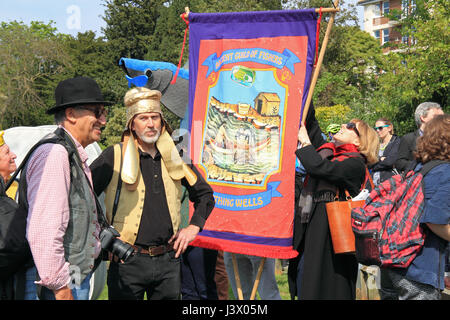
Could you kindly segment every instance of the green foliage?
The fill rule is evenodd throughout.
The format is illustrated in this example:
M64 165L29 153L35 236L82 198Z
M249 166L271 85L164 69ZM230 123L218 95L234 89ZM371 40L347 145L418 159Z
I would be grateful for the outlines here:
M281 10L281 1L277 0L245 0L241 1L227 0L199 0L197 1L192 1L192 5L191 10L195 12L202 12L206 13L215 12L231 12L252 11L275 10Z
M116 63L122 57L126 57L138 59L144 59L147 52L149 43L151 43L159 13L165 1L163 0L105 0L105 15L103 18L107 25L103 30L111 51L111 62Z
M119 105L115 105L112 109L108 116L107 122L107 126L105 128L102 133L103 138L102 143L104 147L108 147L121 141L121 135L124 130L126 126L126 119L125 108Z
M152 38L148 45L148 52L145 56L145 60L160 61L170 62L177 65L179 60L184 36L184 32L186 25L184 21L180 18L180 14L184 13L184 7L189 5L189 1L174 0L170 2L170 6L160 6L158 14L158 18L156 21L156 26ZM182 63L183 66L188 60L189 46L188 38L187 36Z
M145 60L161 61L165 61L178 64L180 56L186 25L179 15L185 13L185 7L189 7L191 12L195 12L208 13L215 12L277 10L281 9L281 1L277 0L247 0L238 2L229 0L198 0L194 1L176 0L171 0L158 8L156 26L153 34L151 40L148 45L148 51L145 56ZM189 34L187 34L183 57L181 65L185 65L189 57L189 50L188 46L189 40Z
M361 31L358 27L350 26L336 26L328 44L321 71L314 93L314 100L317 105L352 104L365 98L370 95L377 85L377 75L382 66L382 52L377 41L366 32Z
M416 1L418 10L405 19L402 31L402 35L413 36L412 43L398 46L398 51L385 56L384 72L379 79L379 92L383 94L383 108L391 110L392 117L398 124L401 133L413 131L415 127L413 117L416 106L424 101L432 101L440 103L448 112L449 101L448 92L450 81L449 75L450 35L448 28L450 20L450 10L445 1L435 0Z
M51 117L46 115L45 111L48 107L49 95L48 86L53 84L53 78L65 69L70 63L70 58L65 51L61 43L63 37L56 34L56 29L52 27L52 22L46 24L39 22L34 22L28 27L22 22L13 21L9 23L0 23L0 94L3 98L0 102L0 127L5 128L21 125L37 125L50 122Z
M315 108L316 113L316 117L319 123L319 125L322 131L325 132L328 125L333 123L340 124L348 122L351 118L350 113L351 115L351 110L348 106L344 105L335 105L330 107L324 106Z

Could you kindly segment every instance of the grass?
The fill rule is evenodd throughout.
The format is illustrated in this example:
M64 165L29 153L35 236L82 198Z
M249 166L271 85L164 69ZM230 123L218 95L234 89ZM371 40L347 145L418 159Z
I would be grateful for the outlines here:
M280 293L281 298L284 300L290 300L290 296L289 291L287 275L286 270L283 272L281 266L280 260L276 260L276 270L275 275ZM98 299L99 300L108 300L108 289L106 283L105 286L101 294ZM230 301L235 299L230 285L229 288L229 297ZM260 300L259 294L257 292L256 299Z

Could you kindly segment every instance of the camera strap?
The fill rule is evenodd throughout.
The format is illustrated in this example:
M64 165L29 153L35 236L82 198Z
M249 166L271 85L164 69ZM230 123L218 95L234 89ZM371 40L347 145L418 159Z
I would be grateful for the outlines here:
M112 212L111 223L111 225L113 225L120 197L121 190L122 186L121 171L122 173L122 145L123 144L119 143L120 150L116 150L119 148L114 148L114 152L120 151L120 157L118 157L120 160L120 162L117 186L116 190L116 194L115 194Z
M97 214L97 218L100 225L103 228L108 226L106 217L105 217L104 213L97 196L94 189L90 182L90 180L86 174L87 173L83 170L82 170L84 174L88 184L91 190L91 192L94 198L96 207ZM81 160L79 157L78 152L76 158L78 163L76 164L82 168ZM70 161L70 156L69 159Z

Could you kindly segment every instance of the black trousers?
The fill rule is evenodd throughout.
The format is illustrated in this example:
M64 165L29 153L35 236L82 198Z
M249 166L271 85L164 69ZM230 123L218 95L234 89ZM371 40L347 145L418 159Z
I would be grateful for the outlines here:
M206 249L197 247L188 246L187 250L182 254L181 277L181 286L182 300L218 300L217 290L214 276L215 278L217 256L218 252L215 250Z
M123 263L110 262L107 279L109 300L143 300L145 292L148 300L176 300L180 299L181 276L180 265L180 258L174 258L175 252L171 251L162 255L152 257L147 254L136 253Z

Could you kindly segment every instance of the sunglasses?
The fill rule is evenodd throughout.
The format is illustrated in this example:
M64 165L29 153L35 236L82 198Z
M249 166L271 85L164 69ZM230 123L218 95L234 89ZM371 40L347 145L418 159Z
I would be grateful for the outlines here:
M100 119L101 116L103 116L106 118L108 111L104 108L91 107L83 106L78 106L77 109L80 109L90 111L94 113L94 116L98 119Z
M346 124L346 128L350 130L352 130L356 133L359 138L360 136L360 134L357 128L355 123L351 122L350 122Z
M384 125L382 126L375 127L373 128L377 131L381 131L383 128L388 127L390 126L388 125Z

